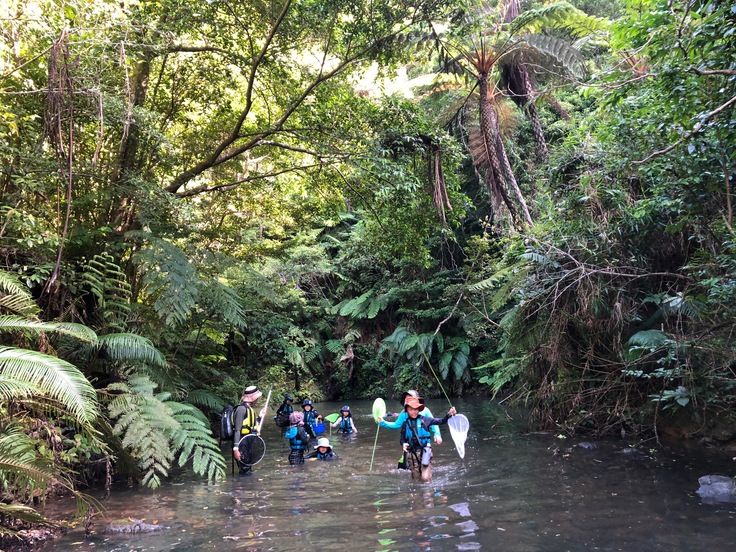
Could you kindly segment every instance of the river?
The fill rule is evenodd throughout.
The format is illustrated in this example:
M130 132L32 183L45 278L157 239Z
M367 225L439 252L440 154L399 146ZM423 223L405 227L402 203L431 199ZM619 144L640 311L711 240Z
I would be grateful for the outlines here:
M211 485L189 477L169 481L157 490L117 488L104 502L105 514L95 518L92 535L85 540L83 526L45 544L38 550L173 551L215 550L274 551L452 551L477 550L513 552L572 551L732 551L736 543L736 503L705 503L696 493L699 477L707 474L736 475L736 460L715 450L650 445L627 451L637 442L599 441L591 451L577 446L582 439L524 432L524 419L485 399L459 399L453 404L470 419L465 458L461 461L446 425L442 427L443 444L434 448L433 481L425 486L411 481L408 472L395 469L400 455L398 432L381 428L376 441L376 426L371 417L371 401L349 402L359 431L358 436L330 436L339 460L331 462L309 461L301 466L289 466L287 443L272 422L263 428L267 454L251 475L228 474L227 480ZM160 531L140 534L104 533L107 521L129 517L168 527ZM45 513L52 516L71 515L73 506L62 501L49 504ZM342 403L316 403L316 410L324 415L339 411ZM436 417L448 408L445 400L427 401ZM397 401L387 401L389 410L399 409Z

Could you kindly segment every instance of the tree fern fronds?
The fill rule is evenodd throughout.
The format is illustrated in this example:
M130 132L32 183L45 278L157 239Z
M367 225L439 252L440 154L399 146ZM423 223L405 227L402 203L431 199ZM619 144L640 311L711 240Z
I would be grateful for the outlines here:
M592 16L566 2L558 2L535 9L527 10L520 14L509 26L509 32L512 34L540 32L543 28L552 29L557 28L567 30L573 37L580 37L607 29L610 23L605 19Z
M50 398L56 400L82 423L86 425L94 421L98 415L96 391L81 372L74 366L64 360L32 351L8 347L2 347L0 351L0 374L36 385Z
M4 503L0 503L0 517L12 519L33 524L38 524L50 526L56 525L48 520L31 507L13 503L9 504ZM19 532L4 525L0 525L0 536L10 536L15 535Z
M5 485L12 483L17 487L23 488L30 486L31 490L35 488L45 488L48 482L56 476L50 461L39 457L36 451L37 441L31 438L15 426L8 426L0 434L0 477Z
M16 275L4 270L0 270L0 306L18 314L26 316L35 316L40 310L34 301L28 289L24 286Z
M116 420L113 432L122 437L122 444L131 451L139 467L144 473L142 484L154 488L161 484L161 476L167 476L174 460L179 456L179 465L184 465L191 456L194 461L194 469L196 473L214 478L222 478L225 472L225 461L220 452L217 443L211 435L209 423L204 415L194 405L170 401L168 392L154 395L156 385L147 376L133 375L128 381L109 385L108 390L120 393L111 400L108 407L110 418Z
M200 279L194 266L184 252L174 245L162 240L147 236L147 243L134 255L133 260L138 267L142 275L143 293L154 300L154 308L161 319L169 326L176 326L185 322L196 306L199 295Z
M153 344L150 339L144 337L133 333L116 333L98 337L100 349L104 351L110 359L116 362L139 362L159 367L168 367L168 362L164 356Z
M47 332L53 332L65 334L83 341L92 343L97 341L97 335L93 330L81 324L66 322L59 323L35 321L22 316L10 315L0 315L0 331L28 331L36 333Z
M211 480L222 479L225 475L226 462L220 450L218 442L211 435L209 422L203 414L192 405L179 403L170 403L173 415L180 425L180 431L174 436L172 444L179 454L179 466L183 466L191 460L193 471L199 475L205 475Z
M215 412L219 412L224 408L225 404L220 397L209 391L204 389L194 389L188 391L186 395L186 403L194 405L198 407L203 407Z
M573 75L580 76L584 74L585 68L583 58L579 50L568 41L549 35L527 35L523 37L524 42L532 49L553 60L560 66Z
M83 268L82 278L96 299L97 303L97 311L101 313L101 323L106 330L124 331L130 311L131 288L127 276L115 261L114 257L108 253L104 252L102 254L96 255Z
M208 281L203 281L200 292L202 299L207 305L210 311L217 313L229 324L238 328L244 328L247 324L246 312L243 306L243 301L236 291L216 279Z

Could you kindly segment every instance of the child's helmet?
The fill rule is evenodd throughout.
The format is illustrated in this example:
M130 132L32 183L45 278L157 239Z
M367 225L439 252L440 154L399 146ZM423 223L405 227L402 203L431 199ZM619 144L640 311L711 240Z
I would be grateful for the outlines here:
M350 407L346 405L341 408L341 412L350 412Z
M303 423L303 413L301 412L294 412L290 414L289 419L290 424L295 425L297 425Z
M308 406L312 406L312 401L308 399L305 399L302 404L302 407Z
M284 396L284 401L293 401L293 399L290 395L286 394Z

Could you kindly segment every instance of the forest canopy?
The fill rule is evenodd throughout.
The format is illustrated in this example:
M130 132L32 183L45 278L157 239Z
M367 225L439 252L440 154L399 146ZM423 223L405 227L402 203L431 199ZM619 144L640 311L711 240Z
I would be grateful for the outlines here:
M314 400L395 396L412 387L425 395L509 397L528 406L533 427L571 433L733 439L736 376L732 335L736 313L736 247L732 193L736 131L736 11L726 3L685 0L580 0L567 2L444 0L352 1L108 0L1 0L0 83L0 479L21 501L56 480L70 489L116 472L155 487L174 470L189 466L205 478L223 477L225 463L212 430L219 411L250 383Z

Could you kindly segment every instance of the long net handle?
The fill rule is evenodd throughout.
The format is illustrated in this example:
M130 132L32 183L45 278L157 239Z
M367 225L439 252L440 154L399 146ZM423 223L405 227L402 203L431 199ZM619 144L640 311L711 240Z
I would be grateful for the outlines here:
M377 444L377 440L380 428L380 424L379 426L378 424L375 438L374 443L369 471L371 473L374 459L374 457Z
M264 414L259 423L258 426L257 431L259 435L261 433L261 429L266 416L268 405L269 404L272 392L273 386L271 386L268 393L267 398L264 409Z

